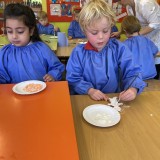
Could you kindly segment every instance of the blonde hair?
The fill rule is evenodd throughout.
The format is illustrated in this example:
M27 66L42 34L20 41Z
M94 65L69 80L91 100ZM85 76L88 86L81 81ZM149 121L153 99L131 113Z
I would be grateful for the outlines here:
M130 15L132 16L126 16L123 20L121 24L121 28L123 32L124 31L129 34L134 34L132 33L139 32L141 28L141 26L139 20L134 16Z
M114 13L108 3L104 0L91 0L91 1L84 5L84 6L81 11L79 15L79 22L81 27L83 31L85 31L87 27L91 25L98 20L104 17L107 19L111 26L111 27L115 24L116 20L115 14Z
M48 17L46 12L42 11L41 11L37 13L37 19L39 20L40 19L44 19Z

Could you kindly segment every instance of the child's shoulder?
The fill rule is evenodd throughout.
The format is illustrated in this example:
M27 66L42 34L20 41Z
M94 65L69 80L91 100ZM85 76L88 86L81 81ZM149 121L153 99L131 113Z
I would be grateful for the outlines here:
M71 24L78 24L80 23L75 20L73 20L72 19Z
M110 45L116 47L120 47L124 46L124 43L119 40L115 38L110 38L109 42L107 43Z
M124 41L124 43L128 42L133 43L137 42L138 43L153 43L150 39L142 35L137 35L139 36L134 36L129 38Z
M49 22L47 26L51 27L55 26L54 25L50 23Z
M86 52L85 48L85 44L78 44L77 46L73 48L72 52L72 56L74 54L76 56L81 56L86 55L82 53Z

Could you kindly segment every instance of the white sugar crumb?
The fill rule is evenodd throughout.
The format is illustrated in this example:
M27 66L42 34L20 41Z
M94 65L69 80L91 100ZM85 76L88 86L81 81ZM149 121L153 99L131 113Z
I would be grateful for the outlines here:
M123 105L124 108L129 108L131 106L127 105Z
M97 124L104 125L107 123L109 124L113 122L109 119L111 119L111 115L103 113L102 114L98 113L95 115L95 120Z
M150 114L151 118L153 115L154 114Z
M105 125L107 121L103 119L100 119L96 122L101 125Z

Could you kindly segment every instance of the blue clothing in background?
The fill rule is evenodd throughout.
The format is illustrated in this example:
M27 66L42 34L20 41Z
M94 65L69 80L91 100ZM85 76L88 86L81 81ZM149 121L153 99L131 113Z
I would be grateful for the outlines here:
M118 32L118 28L114 25L113 27L112 25L111 32L111 33L114 32Z
M85 36L83 31L82 31L80 27L79 22L78 22L75 20L73 20L70 24L69 28L68 29L68 36L70 36L74 39L75 38L86 38L86 36Z
M124 41L123 43L128 46L131 51L132 51L133 59L135 66L136 64L140 65L143 80L154 78L156 75L156 71L154 59L155 55L158 53L158 49L156 45L149 39L143 36L133 36Z
M39 34L42 34L53 35L57 36L57 32L61 32L60 31L60 29L57 30L59 31L55 31L54 29L54 26L52 24L48 24L45 26L39 23L37 23L37 26Z
M43 81L43 77L47 74L48 74L52 75L55 80L61 80L62 76L62 72L63 72L65 68L63 64L62 64L54 53L45 43L41 42L35 42L26 46L22 46L20 47L9 44L0 49L0 82L1 84L10 83L16 83L28 80L39 80Z
M137 77L132 85L132 87L138 88L138 93L142 92L146 84L143 81L141 76L140 69L138 65L134 66L132 59L132 54L128 47L119 41L115 39L110 39L108 43L101 51L97 52L93 50L85 49L85 44L80 44L74 48L69 59L66 67L67 71L66 79L68 80L71 94L87 94L90 88L98 89L104 93L114 93L122 91L128 88L134 78L134 77L138 76Z

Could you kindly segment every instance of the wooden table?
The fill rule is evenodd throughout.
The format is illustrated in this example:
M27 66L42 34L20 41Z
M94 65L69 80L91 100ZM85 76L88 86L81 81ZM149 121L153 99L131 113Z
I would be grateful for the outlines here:
M71 106L70 102L70 98L68 88L68 84L65 80L60 82L53 82L47 83L47 88L43 91L37 94L25 96L15 94L12 90L13 84L1 84L0 87L0 159L9 160L74 160L79 160L77 145L74 126Z
M43 42L46 43L55 53L57 50L57 46L58 42L57 37L55 37L51 35L42 35L40 36ZM6 36L4 35L0 35L0 48L7 44L9 44L9 42Z
M144 81L147 83L147 87L145 87L144 91L160 91L160 80L152 79Z
M69 46L62 47L58 47L56 54L60 59L68 59L73 49L76 45L77 44L69 44Z
M40 34L40 36L43 41L44 42L55 52L57 52L58 41L57 36L49 35L42 34L41 36Z
M58 47L56 54L60 60L66 64L67 64L68 58L69 60L70 54L71 54L74 47L76 47L76 45L80 42L85 42L88 40L86 39L71 39L73 40L69 40L68 43L70 45L62 47Z
M124 104L130 106L129 108L125 108L121 114L121 121L116 125L112 127L106 128L102 128L93 126L88 123L83 119L82 115L83 109L89 105L98 103L99 104L108 104L104 101L94 101L90 99L88 95L79 95L71 96L72 107L74 118L78 146L80 158L80 160L160 160L160 137L159 139L160 131L160 91L154 91L150 92L144 92L133 101ZM114 94L110 94L110 98L116 95Z
M85 42L88 40L86 39L71 39L73 40L69 40L68 43L70 45L63 47L58 47L57 52L58 53L56 53L59 58L69 58L70 55L74 47L76 47L77 44L79 44L79 42Z

